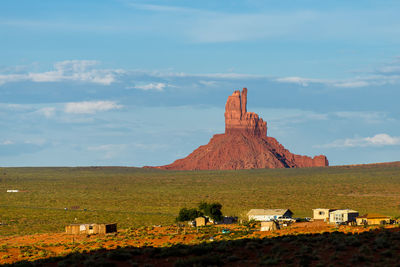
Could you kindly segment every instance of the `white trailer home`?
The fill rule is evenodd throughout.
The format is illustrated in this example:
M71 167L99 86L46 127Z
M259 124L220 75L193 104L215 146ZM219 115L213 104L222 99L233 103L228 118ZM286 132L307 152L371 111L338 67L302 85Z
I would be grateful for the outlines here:
M268 221L275 220L283 218L291 218L293 214L289 209L252 209L247 213L249 220L262 221Z
M346 209L339 209L341 210L336 210L329 213L329 222L332 223L338 224L351 222L355 222L357 217L359 216L359 212L354 210Z

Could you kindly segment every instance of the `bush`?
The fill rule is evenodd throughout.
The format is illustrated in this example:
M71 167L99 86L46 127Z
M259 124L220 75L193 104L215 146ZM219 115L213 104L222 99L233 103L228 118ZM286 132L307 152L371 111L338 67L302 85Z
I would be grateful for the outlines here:
M174 266L177 267L183 267L194 266L198 267L205 266L213 266L218 265L216 266L222 265L222 262L220 258L217 254L209 254L211 255L200 256L187 258L185 259L178 259L175 264Z
M112 260L120 261L124 261L132 258L132 254L129 252L125 250L121 249L117 250L113 250L107 253L107 258L111 259Z

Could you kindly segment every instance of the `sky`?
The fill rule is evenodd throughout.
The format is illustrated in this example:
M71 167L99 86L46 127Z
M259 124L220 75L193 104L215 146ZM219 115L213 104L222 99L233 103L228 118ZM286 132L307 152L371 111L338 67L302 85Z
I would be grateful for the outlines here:
M213 134L224 133L224 106L228 95L244 87L248 87L248 111L257 112L267 123L267 135L274 137L293 153L311 156L325 154L332 165L362 164L400 160L400 1L296 0L189 1L179 0L104 0L60 1L2 0L0 4L0 166L151 166L168 164L191 153L198 146L206 144Z

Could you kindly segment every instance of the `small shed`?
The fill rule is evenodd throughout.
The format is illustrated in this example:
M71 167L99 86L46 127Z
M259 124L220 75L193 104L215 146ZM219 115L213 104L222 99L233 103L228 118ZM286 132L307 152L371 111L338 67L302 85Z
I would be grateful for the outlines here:
M269 221L278 219L283 218L291 218L293 214L289 209L252 209L247 213L249 220L262 221Z
M117 232L117 224L115 223L108 224L104 223L96 224L98 223L94 223L90 224L73 224L66 226L65 230L67 234L105 234L110 233Z
M318 220L329 221L329 216L330 212L335 211L335 209L317 208L315 209L313 209L313 220Z
M279 224L277 222L273 221L268 221L264 222L261 222L261 230L259 231L271 231L278 230L279 228Z
M199 217L195 219L196 225L196 227L201 226L206 226L206 218L204 217Z
M340 224L343 223L354 222L356 221L356 217L360 216L359 215L358 211L353 210L349 209L339 209L341 210L337 210L330 212L329 218L329 222L332 223Z
M375 213L369 213L371 214L366 214L362 216L357 217L356 219L357 225L372 225L389 224L390 222L390 217L388 216L383 215Z

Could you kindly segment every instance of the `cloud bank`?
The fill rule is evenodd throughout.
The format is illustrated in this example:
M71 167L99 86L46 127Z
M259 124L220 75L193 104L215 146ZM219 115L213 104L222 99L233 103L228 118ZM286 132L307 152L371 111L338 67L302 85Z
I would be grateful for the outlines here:
M385 133L380 133L382 134L377 134L371 137L365 137L349 138L336 140L331 143L323 145L317 146L315 147L328 148L338 148L361 147L365 147L388 146L395 146L400 145L400 137L393 137Z
M93 114L100 111L106 111L115 109L119 109L123 107L122 105L118 105L116 102L112 101L84 101L82 102L73 102L67 103L66 102L64 111L67 113L80 114Z

